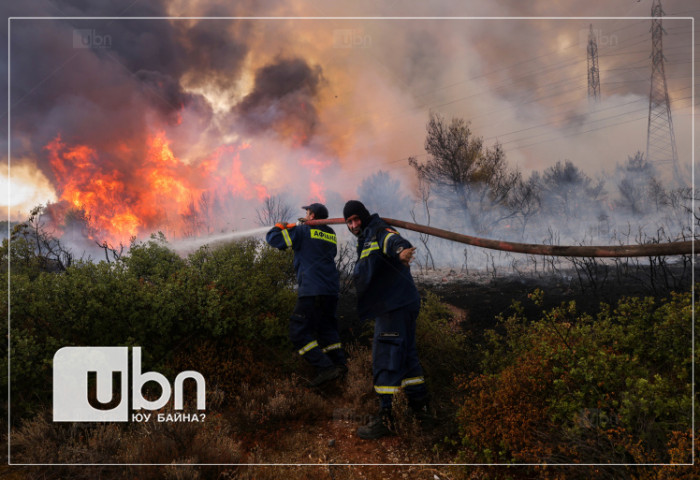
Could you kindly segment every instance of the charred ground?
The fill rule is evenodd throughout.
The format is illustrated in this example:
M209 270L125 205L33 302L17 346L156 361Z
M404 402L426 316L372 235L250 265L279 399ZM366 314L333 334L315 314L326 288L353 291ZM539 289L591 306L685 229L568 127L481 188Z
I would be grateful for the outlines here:
M666 298L672 292L691 291L692 281L691 269L680 263L658 272L652 268L638 269L634 275L629 271L622 274L605 270L598 275L584 274L575 267L551 276L514 274L495 277L481 273L469 274L451 269L439 269L416 272L414 277L422 297L430 292L439 296L442 302L448 305L459 320L460 325L475 339L480 338L485 330L498 327L497 316L502 315L507 316L514 302L518 302L528 317L537 315L542 311L573 301L580 313L597 314L602 304L613 305L622 297L652 297L658 300ZM372 326L359 320L356 311L357 297L352 289L340 297L338 314L340 327L345 339L352 339L367 333ZM545 292L542 305L538 306L529 300L529 295L538 289ZM700 267L695 265L695 275L700 274Z

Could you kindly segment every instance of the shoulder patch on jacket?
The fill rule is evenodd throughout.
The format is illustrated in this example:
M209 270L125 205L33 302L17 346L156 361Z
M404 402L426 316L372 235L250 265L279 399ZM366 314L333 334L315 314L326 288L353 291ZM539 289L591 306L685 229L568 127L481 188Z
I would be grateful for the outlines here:
M399 233L397 231L390 228L386 228L385 230L392 233L397 234Z

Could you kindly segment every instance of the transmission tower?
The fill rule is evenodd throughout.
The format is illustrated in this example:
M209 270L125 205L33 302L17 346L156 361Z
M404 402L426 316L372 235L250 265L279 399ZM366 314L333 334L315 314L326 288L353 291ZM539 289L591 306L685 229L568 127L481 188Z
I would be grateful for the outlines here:
M587 51L588 86L588 96L589 100L598 101L600 100L600 82L598 60L598 54L597 41L591 23L589 33Z
M652 21L651 31L652 35L652 68L649 101L648 129L646 155L647 160L664 169L670 164L675 182L686 187L687 183L683 178L679 169L677 152L664 65L665 58L663 54L662 42L665 31L662 26L662 18L664 14L660 0L653 0L651 13Z

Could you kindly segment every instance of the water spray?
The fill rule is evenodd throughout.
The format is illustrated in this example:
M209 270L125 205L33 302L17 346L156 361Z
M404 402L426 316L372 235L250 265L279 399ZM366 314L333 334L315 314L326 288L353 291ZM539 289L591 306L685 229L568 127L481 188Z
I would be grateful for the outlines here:
M575 257L628 257L680 255L694 253L693 241L682 241L663 243L655 243L636 245L593 246L569 246L529 244L488 239L461 234L437 228L389 218L381 217L385 222L393 226L457 242L484 248L503 251L536 255ZM345 220L341 218L310 220L305 224L310 225L345 224Z
M182 239L171 243L171 246L176 250L192 250L207 244L228 241L248 237L252 237L267 232L271 227L260 227L260 228L243 231L230 232L212 235L204 237Z

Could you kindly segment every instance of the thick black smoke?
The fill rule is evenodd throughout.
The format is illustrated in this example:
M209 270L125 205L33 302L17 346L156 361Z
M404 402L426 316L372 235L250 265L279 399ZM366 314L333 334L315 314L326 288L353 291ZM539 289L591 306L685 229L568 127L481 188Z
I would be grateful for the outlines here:
M318 114L313 102L324 79L320 66L310 67L304 59L295 58L293 59L279 59L274 63L261 68L256 74L254 89L238 104L237 111L241 117L242 123L249 132L256 133L272 129L292 134L300 144L305 144L313 133L318 121Z
M246 40L250 25L244 22L209 20L90 20L57 18L52 20L13 20L11 26L11 63L12 155L17 163L24 158L35 159L46 176L52 178L45 147L58 135L68 144L86 144L98 149L106 158L121 145L128 144L135 151L144 150L152 122L173 126L179 124L186 113L189 126L196 125L201 132L208 128L213 118L212 107L202 95L187 92L187 88L209 82L218 85L221 90L233 88L249 50ZM92 16L168 17L166 2L122 2L64 0L50 3L37 2L10 14L29 16ZM138 154L131 159L124 153L123 168L127 171L132 161L138 161ZM221 13L214 7L202 13L214 16Z

